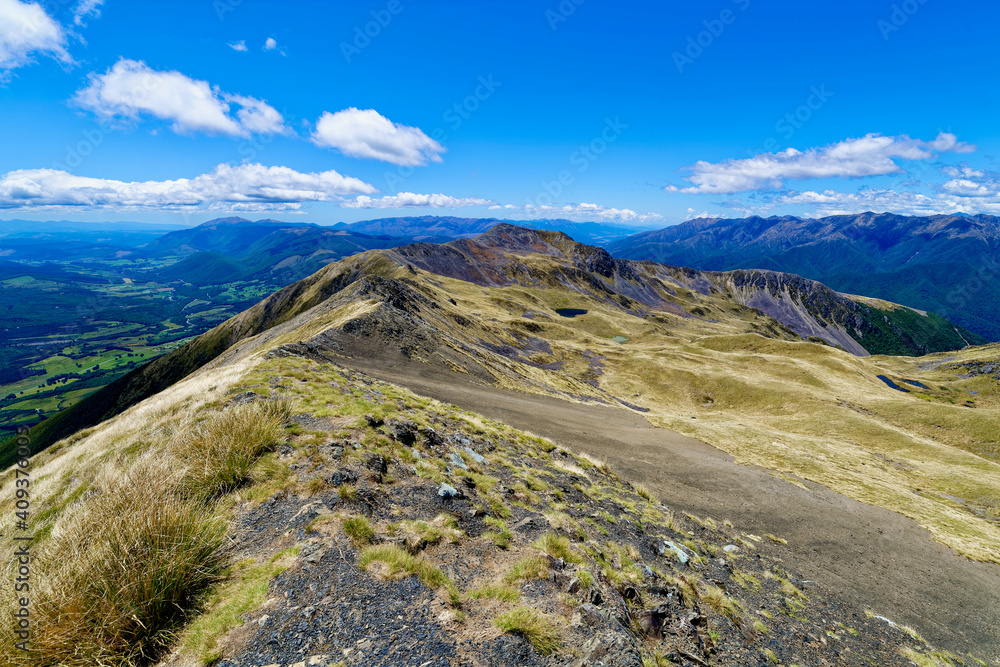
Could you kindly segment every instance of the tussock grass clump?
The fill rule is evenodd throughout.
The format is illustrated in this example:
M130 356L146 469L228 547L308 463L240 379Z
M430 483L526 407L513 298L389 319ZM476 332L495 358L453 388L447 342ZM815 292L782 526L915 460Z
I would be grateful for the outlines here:
M635 493L640 497L654 504L658 502L652 491L648 489L649 488L642 484L635 484L634 487Z
M390 532L394 534L401 534L404 541L404 546L411 554L415 554L426 548L440 543L445 540L453 544L458 543L463 535L462 531L457 528L457 521L452 515L440 514L431 522L420 520L411 520L403 521L390 527Z
M506 583L511 584L532 579L544 579L548 573L548 566L545 560L539 556L532 555L526 556L514 563L504 579Z
M698 593L698 599L703 602L716 611L726 616L731 619L736 619L739 615L739 610L735 601L720 587L702 582L702 585L696 589Z
M375 532L367 518L361 516L346 518L342 524L342 528L355 546L358 547L370 544L375 534Z
M580 453L579 458L593 466L596 471L608 477L616 479L619 477L618 476L609 460L595 457L585 453Z
M484 518L485 523L490 526L493 530L483 532L482 537L490 540L498 547L502 549L506 549L510 546L513 536L504 520L489 516Z
M509 602L515 602L519 600L521 596L518 590L508 585L502 584L487 584L469 592L466 597L470 599L494 599Z
M247 481L251 467L261 454L274 448L282 437L284 425L291 413L287 401L259 401L254 403L234 406L212 416L181 434L173 443L172 452L177 459L186 462L190 467L185 483L190 491L207 499L218 497L237 488Z
M427 586L434 589L451 585L450 580L440 569L425 561L415 557L393 543L366 547L359 558L358 565L363 569L367 569L372 565L378 563L385 567L388 577L395 577L415 575Z
M178 473L167 463L140 462L130 472L97 481L98 494L89 499L74 516L57 526L38 557L36 568L39 587L34 595L36 628L33 635L31 663L37 665L130 665L151 660L173 640L172 632L201 591L221 577L225 564L224 544L228 525L211 510L177 493Z
M504 633L517 634L528 640L539 654L546 656L556 651L561 646L561 638L556 625L549 617L534 609L526 607L519 607L498 616L494 622L495 626Z
M582 562L582 557L575 551L571 548L569 538L565 536L554 533L547 533L536 540L533 544L536 548L554 558L562 558L568 563L578 563Z

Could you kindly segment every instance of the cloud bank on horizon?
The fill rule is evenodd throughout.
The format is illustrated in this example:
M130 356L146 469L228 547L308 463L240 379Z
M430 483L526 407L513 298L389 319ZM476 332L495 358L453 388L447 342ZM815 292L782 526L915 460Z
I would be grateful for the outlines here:
M0 168L0 208L32 215L55 211L110 215L139 212L151 217L185 211L294 211L306 216L363 216L366 210L458 211L466 215L562 218L654 226L693 217L768 214L822 215L877 210L907 214L1000 213L1000 172L992 157L999 145L989 130L992 89L974 88L950 105L912 104L925 93L902 76L880 80L877 93L843 53L822 50L823 36L796 37L795 25L812 25L824 10L790 4L780 27L755 18L753 6L676 75L649 64L645 34L683 45L699 26L699 8L650 3L642 26L612 8L583 7L555 27L527 7L511 6L491 14L494 31L460 39L448 60L427 45L482 13L474 7L448 14L437 8L380 14L353 0L310 17L282 11L280 2L263 0L252 7L233 2L206 19L193 4L179 3L171 13L92 0L52 3L0 0L0 94L11 110ZM846 0L828 20L869 45L868 59L898 62L945 54L922 38L929 26L954 20L930 5L890 36L872 28L880 14L862 0ZM837 82L818 86L785 62L766 61L745 49L770 31L788 35L806 66ZM777 93L749 92L744 69L785 71ZM620 50L600 61L581 45L600 35L619 38ZM505 31L535 45L530 55L497 48L492 33ZM982 80L981 58L968 53L959 84ZM708 94L724 83L742 103L725 110ZM767 130L768 113L782 139L769 138L766 150L749 150ZM162 46L131 28L142 20L165 39ZM632 99L654 73L663 91ZM577 61L552 73L539 65L569 55ZM971 48L991 54L997 47L970 39ZM617 75L595 87L594 70ZM617 133L607 135L607 118L616 118Z

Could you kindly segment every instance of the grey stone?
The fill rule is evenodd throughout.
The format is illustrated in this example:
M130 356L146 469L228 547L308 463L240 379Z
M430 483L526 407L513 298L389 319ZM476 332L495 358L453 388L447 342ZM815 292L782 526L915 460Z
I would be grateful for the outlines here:
M438 496L444 499L452 499L460 497L460 492L454 487L446 483L442 483L438 490Z

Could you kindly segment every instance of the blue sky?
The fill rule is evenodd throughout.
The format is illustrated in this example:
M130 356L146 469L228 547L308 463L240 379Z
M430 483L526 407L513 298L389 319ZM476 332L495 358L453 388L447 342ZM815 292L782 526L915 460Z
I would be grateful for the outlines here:
M871 210L904 213L1000 213L1000 138L996 122L1000 5L983 2L719 0L698 3L582 0L471 2L420 0L353 1L181 0L136 3L119 0L0 1L0 218L197 222L229 214L321 223L416 214L593 220L659 228L694 216L815 215Z

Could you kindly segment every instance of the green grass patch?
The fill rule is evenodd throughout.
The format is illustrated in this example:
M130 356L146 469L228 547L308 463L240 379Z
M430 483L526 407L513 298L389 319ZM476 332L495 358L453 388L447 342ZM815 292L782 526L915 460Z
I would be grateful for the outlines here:
M493 624L504 633L520 635L527 639L539 654L547 656L555 652L561 645L561 638L556 624L551 618L534 609L526 607L519 607L498 616Z
M508 585L500 584L488 584L477 588L467 593L466 597L470 599L494 599L509 602L515 602L519 600L521 596L520 592L515 588Z
M375 534L375 532L368 519L362 516L357 516L345 519L342 524L343 531L348 536L356 548L370 544Z

